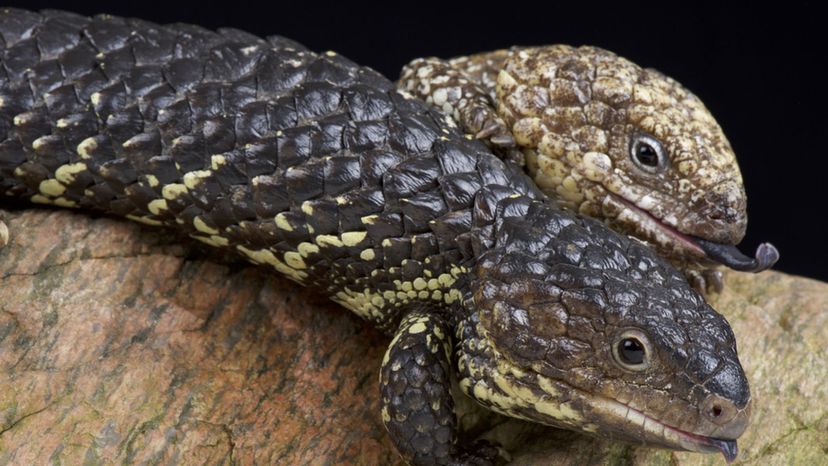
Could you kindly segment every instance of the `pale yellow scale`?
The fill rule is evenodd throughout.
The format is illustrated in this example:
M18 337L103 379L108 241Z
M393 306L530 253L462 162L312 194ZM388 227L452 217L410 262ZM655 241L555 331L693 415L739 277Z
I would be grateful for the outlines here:
M451 273L444 273L435 278L418 277L410 281L393 280L395 290L376 291L366 288L360 291L352 290L347 287L337 293L331 299L364 318L381 318L389 307L398 307L409 303L414 300L431 301L437 304L452 304L459 301L462 295L458 289L452 287L460 273L466 273L466 267L455 267Z
M421 300L450 305L462 299L460 291L452 287L458 276L468 271L463 267L455 266L448 272L433 278L431 271L425 270L425 275L410 281L394 280L394 290L375 291L368 288L356 290L345 287L330 298L366 319L381 319L387 309L404 305L414 300ZM363 243L367 237L367 230L346 231L338 235L322 234L314 237L312 242L301 242L295 251L277 253L270 249L252 249L240 244L236 246L237 251L253 263L270 265L281 274L303 285L308 276L306 258L319 252L321 248L353 248ZM67 187L88 167L85 162L98 147L97 139L90 137L80 142L75 150L82 161L65 164L57 169L53 178L42 181L39 186L39 193L32 197L32 202L68 207L77 207L75 202L63 197ZM213 171L226 164L227 160L223 154L211 155L211 169L192 171L184 174L181 183L172 183L161 186L161 197L151 201L145 206L150 215L127 215L128 219L153 226L164 225L159 217L169 210L168 202L173 201L197 187L213 175ZM193 228L197 231L191 237L212 247L227 247L230 241L221 234L220 230L211 226L198 216L193 219ZM276 227L288 232L295 231L285 211L276 215L273 220ZM374 248L365 248L359 254L359 259L370 262L377 257ZM139 181L155 189L161 184L154 175L146 175ZM313 204L304 201L300 209L307 215L313 215ZM377 219L376 214L361 218L363 225L370 225ZM345 203L345 198L338 198L336 202ZM260 181L258 177L251 180L255 184ZM175 222L184 223L179 217Z
M477 367L473 360L465 352L461 352L458 358L458 365L461 372L466 372L470 375L459 380L460 389L472 398L488 403L493 410L512 417L516 417L532 421L532 419L522 414L518 408L534 411L555 419L566 425L579 426L583 416L567 401L563 402L557 401L562 394L553 380L536 373L528 373L510 362L493 347L484 327L478 323L477 330L479 337L477 350L490 354L497 367L493 371L491 367ZM588 424L583 429L595 428ZM495 386L490 386L487 380L493 382ZM534 391L530 386L538 387Z

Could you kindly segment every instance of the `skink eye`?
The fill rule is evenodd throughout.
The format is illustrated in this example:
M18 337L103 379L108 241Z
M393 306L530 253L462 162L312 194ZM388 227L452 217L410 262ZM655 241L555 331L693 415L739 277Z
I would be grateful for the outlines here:
M622 362L628 365L638 365L644 363L645 351L643 344L635 338L626 338L619 342L618 352Z
M650 361L650 346L649 341L643 333L637 330L631 329L622 332L615 338L612 350L613 356L617 364L623 369L630 371L641 371L649 367Z
M634 163L642 170L649 173L655 173L664 167L667 161L664 150L660 142L651 136L644 134L638 134L633 137L630 148L630 155Z
M636 157L639 162L644 165L654 167L658 166L658 155L655 149L649 144L645 142L639 142L636 147Z

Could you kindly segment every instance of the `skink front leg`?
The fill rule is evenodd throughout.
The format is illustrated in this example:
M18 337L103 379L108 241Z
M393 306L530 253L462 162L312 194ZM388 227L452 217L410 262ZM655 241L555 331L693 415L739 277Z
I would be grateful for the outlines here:
M403 68L400 79L397 83L398 87L425 101L453 118L464 132L484 141L494 150L506 157L522 162L522 156L516 147L516 143L511 131L498 114L490 92L485 88L483 83L479 83L463 69L448 61L435 58L415 59Z
M462 449L458 442L458 428L451 391L450 373L451 369L450 359L451 349L449 327L440 317L421 312L412 312L403 319L384 358L380 376L380 384L383 421L395 446L406 461L413 465L493 465L498 450L490 445L478 445L475 451Z

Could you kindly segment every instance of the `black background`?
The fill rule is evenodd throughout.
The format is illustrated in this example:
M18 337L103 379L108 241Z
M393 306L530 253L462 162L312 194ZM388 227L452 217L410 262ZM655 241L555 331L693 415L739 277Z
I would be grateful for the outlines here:
M784 2L765 8L691 4L681 7L633 5L625 1L608 6L589 1L519 3L506 1L489 7L482 2L461 6L408 0L375 5L310 1L254 3L238 1L193 4L178 2L10 2L15 6L32 9L61 8L85 14L108 13L162 22L191 22L210 28L229 26L263 35L278 34L290 37L317 51L332 49L361 64L371 66L394 80L403 64L421 55L448 57L518 45L589 44L607 48L643 66L657 68L678 80L702 98L726 132L740 161L749 198L749 228L742 249L750 254L759 242L770 241L779 248L782 256L777 269L828 280L827 216L828 212L828 76L824 69L828 61L828 26L816 3Z

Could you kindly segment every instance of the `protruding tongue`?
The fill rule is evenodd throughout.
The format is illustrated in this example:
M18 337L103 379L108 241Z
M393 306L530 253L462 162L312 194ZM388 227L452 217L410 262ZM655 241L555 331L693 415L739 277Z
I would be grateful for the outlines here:
M736 270L756 273L770 268L779 260L779 252L771 243L764 243L760 244L756 251L754 259L743 255L735 246L711 242L697 237L692 237L693 241L702 249L709 258L724 265Z
M720 450L724 456L728 464L733 462L736 458L738 454L738 448L736 440L729 440L715 439L711 438L709 440L712 445Z

